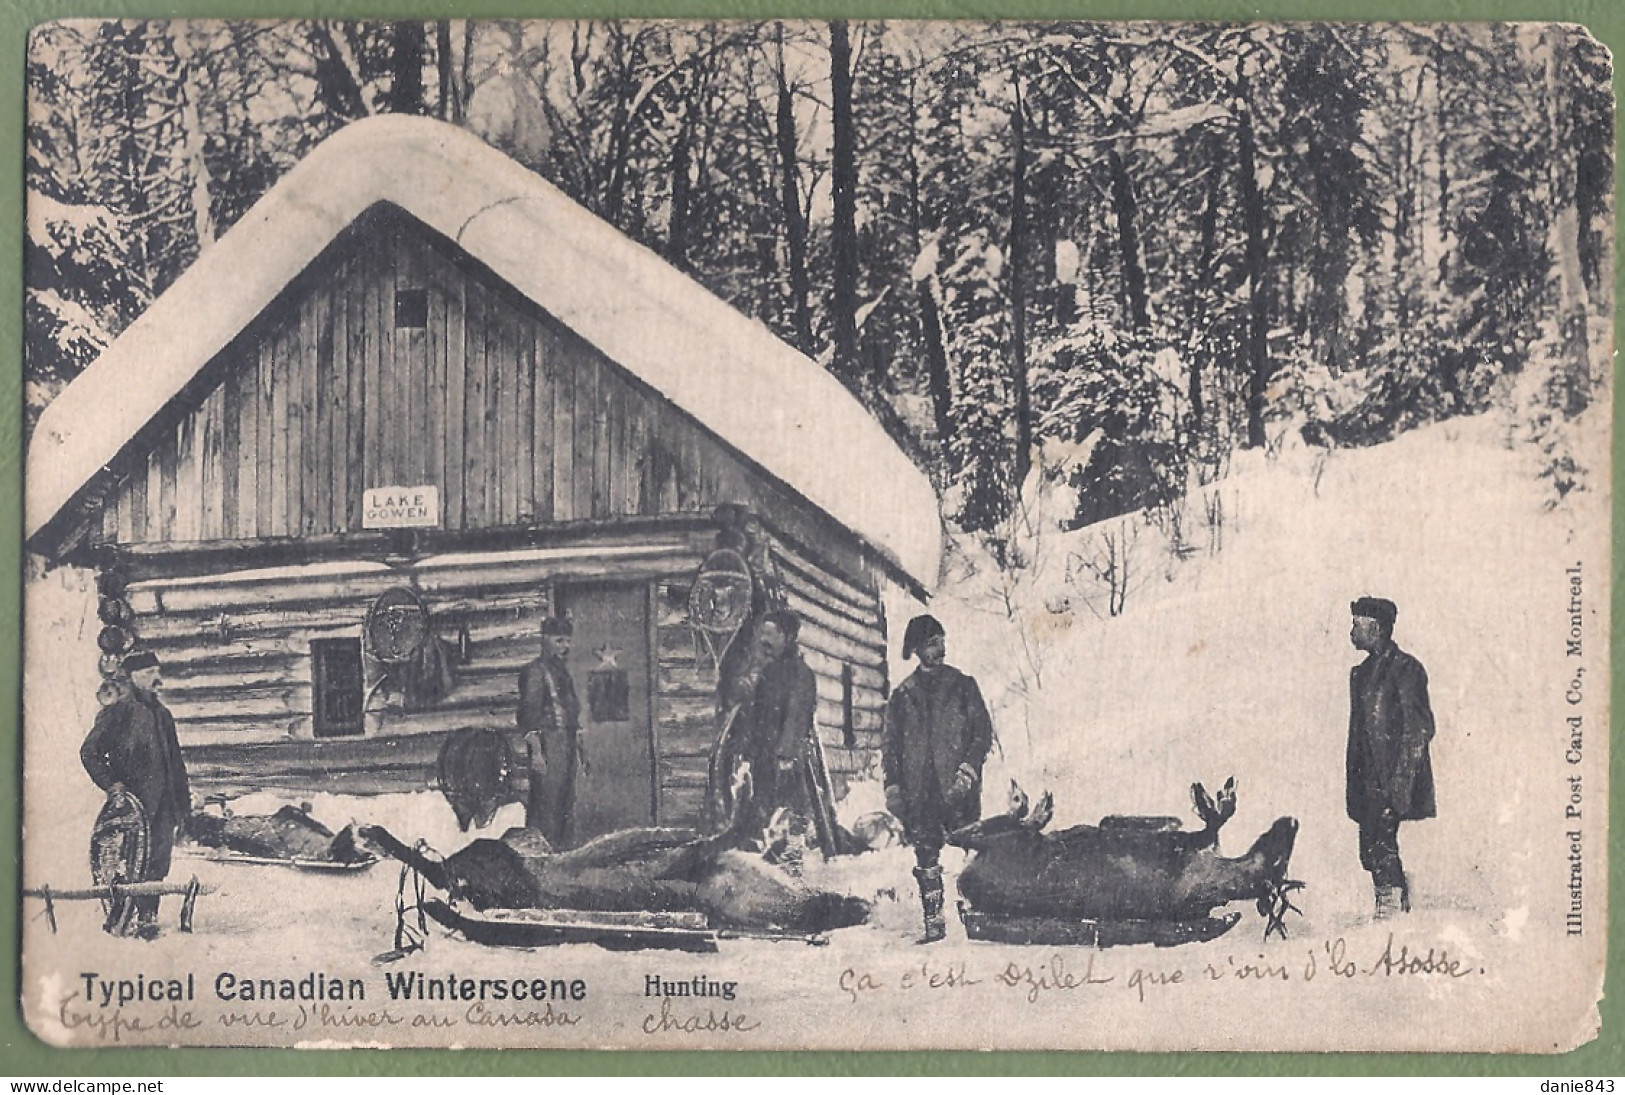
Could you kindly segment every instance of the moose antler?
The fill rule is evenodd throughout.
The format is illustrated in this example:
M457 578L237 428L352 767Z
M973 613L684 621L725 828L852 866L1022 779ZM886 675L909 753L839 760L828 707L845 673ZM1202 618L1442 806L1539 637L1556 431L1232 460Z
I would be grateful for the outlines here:
M1287 937L1284 918L1287 912L1303 914L1290 900L1290 893L1305 888L1305 882L1280 878L1269 878L1266 883L1266 893L1257 899L1257 909L1266 922L1263 938L1267 941L1273 932L1278 932L1284 941Z
M1215 836L1220 828L1232 817L1236 809L1235 777L1230 777L1222 787L1216 801L1205 789L1201 783L1193 783L1191 790L1194 809L1197 815L1205 824L1204 831Z

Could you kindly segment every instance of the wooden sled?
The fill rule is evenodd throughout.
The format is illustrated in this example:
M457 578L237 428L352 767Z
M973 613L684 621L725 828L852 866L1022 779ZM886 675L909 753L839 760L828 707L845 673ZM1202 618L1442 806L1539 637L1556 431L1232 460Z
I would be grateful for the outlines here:
M425 898L419 906L427 916L472 942L490 946L519 947L553 946L569 943L589 943L617 951L652 949L680 950L696 953L714 953L717 949L717 933L710 929L702 913L624 913L575 910L492 909L481 912L457 910L437 898Z
M1070 920L1062 918L999 915L975 911L960 901L959 911L969 939L1028 945L1104 947L1148 944L1165 947L1212 940L1222 936L1239 922L1242 913L1233 912L1222 916L1183 921L1122 920Z
M305 872L346 874L365 871L375 865L379 860L376 856L353 862L341 862L294 857L289 858L257 856L220 848L211 848L198 845L186 845L176 847L174 854L191 859L227 864L283 867Z
M24 889L22 896L44 900L44 914L52 934L59 930L54 908L57 901L100 901L105 908L120 909L129 908L131 897L178 895L184 897L178 918L181 932L192 933L196 900L199 895L216 892L214 887L204 886L194 876L184 883L173 883L158 881L127 883L116 881L108 884L78 889L54 889L49 886ZM103 929L117 935L123 933L112 929L125 927L110 919Z
M490 909L479 911L457 909L436 898L423 898L418 906L426 916L472 942L490 946L523 947L553 946L569 943L589 943L617 951L652 949L682 950L694 953L716 953L719 941L750 939L777 942L797 942L812 946L827 945L827 935L711 928L704 914L691 911L668 912L608 911L566 909Z

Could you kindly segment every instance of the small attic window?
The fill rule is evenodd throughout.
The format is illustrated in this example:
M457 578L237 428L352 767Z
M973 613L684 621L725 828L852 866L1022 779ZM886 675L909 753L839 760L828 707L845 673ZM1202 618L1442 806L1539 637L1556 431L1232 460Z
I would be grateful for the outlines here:
M397 289L395 295L395 328L421 329L427 327L427 292L423 289Z

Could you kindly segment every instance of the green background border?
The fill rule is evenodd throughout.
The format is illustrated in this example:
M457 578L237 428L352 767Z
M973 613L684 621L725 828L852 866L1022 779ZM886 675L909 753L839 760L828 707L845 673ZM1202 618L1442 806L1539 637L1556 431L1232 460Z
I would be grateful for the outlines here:
M1071 0L913 0L478 0L128 0L0 0L0 401L0 578L0 808L0 949L9 952L0 962L0 1074L21 1077L214 1075L219 1074L369 1076L402 1074L487 1076L545 1074L1004 1075L1477 1075L1576 1078L1625 1075L1625 1015L1618 989L1625 962L1625 749L1612 751L1610 958L1602 1033L1595 1042L1564 1056L1305 1054L905 1053L721 1053L529 1051L56 1050L36 1041L23 1025L19 1007L20 762L21 274L23 72L27 30L36 23L63 17L441 17L521 17L574 16L967 18L1467 20L1511 19L1583 23L1618 56L1625 55L1625 5L1616 0L1284 0L1256 5L1224 0ZM1618 669L1625 587L1619 552L1613 560L1613 706L1625 695L1625 674ZM1616 493L1614 536L1619 543L1625 519ZM1614 458L1618 469L1625 430L1615 429ZM1622 280L1616 255L1616 329ZM1623 401L1616 381L1616 418Z

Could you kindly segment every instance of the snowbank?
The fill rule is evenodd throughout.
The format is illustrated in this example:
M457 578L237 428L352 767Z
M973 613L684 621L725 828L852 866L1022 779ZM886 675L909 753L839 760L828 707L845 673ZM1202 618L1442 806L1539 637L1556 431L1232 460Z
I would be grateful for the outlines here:
M1303 902L1312 919L1351 920L1368 911L1370 895L1343 802L1349 668L1361 659L1348 643L1348 602L1362 593L1388 597L1400 606L1394 638L1427 666L1439 732L1433 748L1440 817L1402 828L1402 845L1420 906L1478 911L1491 921L1517 922L1534 900L1556 903L1558 885L1530 889L1539 857L1558 862L1556 825L1531 824L1532 801L1549 799L1564 778L1562 730L1568 567L1584 557L1596 584L1593 672L1605 672L1606 499L1584 494L1550 513L1524 453L1507 448L1494 418L1438 424L1372 449L1239 454L1229 477L1186 500L1179 558L1166 531L1135 517L1039 538L1037 571L1002 576L985 555L961 545L959 580L932 604L949 629L949 660L977 676L992 705L1004 752L989 764L984 804L996 810L1012 777L1031 792L1054 791L1057 826L1119 813L1190 815L1189 784L1237 778L1240 805L1222 846L1235 855L1277 815L1293 815L1303 823L1291 873L1310 884ZM1122 615L1108 615L1106 582L1088 571L1108 535L1131 543Z

